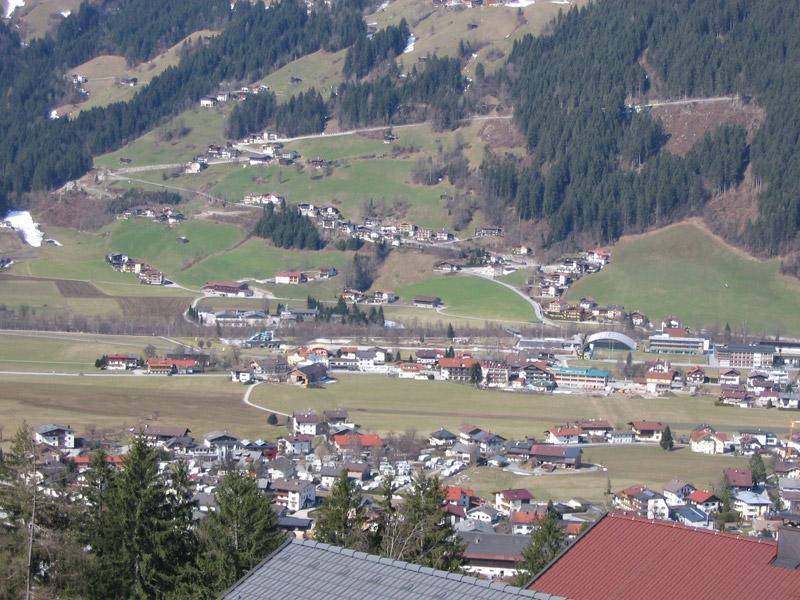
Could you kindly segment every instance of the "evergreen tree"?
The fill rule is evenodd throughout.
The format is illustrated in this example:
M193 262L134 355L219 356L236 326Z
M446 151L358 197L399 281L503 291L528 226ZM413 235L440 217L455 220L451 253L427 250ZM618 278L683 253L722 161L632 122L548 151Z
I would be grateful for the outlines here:
M366 519L363 504L362 494L355 484L348 476L346 469L342 469L331 489L330 495L325 501L320 511L317 519L315 539L322 542L344 547L362 549L366 543L364 530Z
M215 494L218 507L202 524L200 530L201 547L198 567L205 597L215 598L248 571L254 567L281 544L285 536L278 527L277 518L271 509L269 498L259 491L254 479L236 472L226 474Z
M451 341L455 336L455 332L452 323L448 323L447 332L447 336Z
M722 476L720 482L715 488L715 495L720 499L720 512L727 513L731 511L733 502L733 491L726 477Z
M674 446L674 442L670 427L667 425L662 433L660 444L661 448L667 451L671 451Z
M482 369L480 364L477 362L470 367L470 374L469 379L470 383L478 387L481 383L483 379Z
M546 517L541 521L531 537L530 543L522 550L522 560L517 567L520 571L515 580L516 585L523 587L561 552L565 544L565 537L563 529L559 526L557 514L549 509Z
M87 598L127 597L132 598L162 597L178 586L181 574L186 565L186 539L191 535L187 518L186 493L182 481L178 487L169 485L158 472L156 451L138 436L131 445L121 472L107 491L106 510L100 514L95 544L91 549L94 560L89 563L84 578Z
M443 508L445 499L443 490L438 477L428 478L420 474L414 480L409 491L404 493L402 503L387 524L381 543L380 553L384 556L447 571L457 571L460 567L463 557L464 546L459 542Z
M753 483L757 485L766 483L767 479L767 470L763 458L760 453L754 453L749 462L749 466L752 474Z

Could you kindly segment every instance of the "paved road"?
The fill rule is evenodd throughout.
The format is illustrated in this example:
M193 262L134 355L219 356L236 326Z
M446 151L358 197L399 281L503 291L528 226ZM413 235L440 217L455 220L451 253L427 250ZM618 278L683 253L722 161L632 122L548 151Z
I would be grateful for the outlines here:
M641 105L644 107L654 107L676 105L683 105L705 103L710 103L732 101L737 100L739 96L718 96L720 97L700 98L688 99L669 101L656 101Z

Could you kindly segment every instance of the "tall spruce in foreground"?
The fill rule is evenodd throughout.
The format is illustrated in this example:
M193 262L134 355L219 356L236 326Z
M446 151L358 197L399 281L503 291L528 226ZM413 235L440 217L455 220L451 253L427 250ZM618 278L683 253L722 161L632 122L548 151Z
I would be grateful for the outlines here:
M564 546L565 542L564 532L558 522L557 514L548 507L547 515L532 535L530 542L522 551L522 560L518 565L519 572L514 581L515 585L523 587L538 573L557 556Z
M363 506L363 497L360 491L349 477L346 470L342 469L331 489L331 493L320 510L315 529L315 539L321 542L344 547L360 549L366 544L364 526L366 518Z
M755 453L750 459L749 466L752 473L752 480L755 485L766 483L767 477L767 470L763 458L759 453Z
M427 478L423 475L416 477L409 491L403 494L403 502L394 512L392 518L386 525L379 554L387 557L447 571L458 571L462 563L464 546L457 538L443 507L445 497L438 477Z
M188 559L187 545L192 535L189 525L190 505L186 499L189 492L185 481L179 481L177 486L169 484L158 472L156 451L138 437L132 444L125 458L123 469L115 478L101 499L106 508L98 516L94 523L95 530L92 535L95 543L90 549L94 559L89 565L84 579L87 598L155 598L167 596L176 586Z
M260 492L254 480L242 474L232 472L225 476L215 493L218 509L210 514L200 527L199 535L201 546L196 573L197 579L183 586L183 592L177 597L194 598L215 598L278 547L285 538L278 526L277 518L271 508L268 496Z

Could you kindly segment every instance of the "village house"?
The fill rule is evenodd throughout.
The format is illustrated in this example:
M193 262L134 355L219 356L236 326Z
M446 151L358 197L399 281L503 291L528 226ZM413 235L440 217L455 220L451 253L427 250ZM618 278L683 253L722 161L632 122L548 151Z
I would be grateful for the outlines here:
M318 277L320 279L329 279L339 274L336 268L331 266L325 266L319 268Z
M671 516L673 520L685 526L690 527L711 530L715 530L715 525L713 520L708 513L693 505L679 505L671 508Z
M634 434L636 441L645 442L660 442L665 426L660 422L641 420L643 421L634 421L628 423Z
M301 272L295 271L288 272L284 271L279 271L274 275L275 284L282 284L299 285L307 282L307 278L305 274Z
M488 504L483 504L466 511L466 515L468 520L476 521L484 524L492 525L499 520L500 514L498 510Z
M191 374L194 373L198 366L198 360L191 358L180 359L162 358L151 358L146 360L147 374L166 375Z
M164 276L162 272L156 269L148 268L140 272L138 276L140 283L147 285L163 285L165 281Z
M105 355L105 365L103 368L107 370L124 370L133 369L138 366L138 357L128 355L110 354L112 355Z
M296 512L310 506L314 506L316 502L316 487L313 482L296 479L279 479L271 482L269 488L272 495L272 502L277 505L286 507L290 512Z
M583 430L577 427L557 427L546 430L547 436L545 439L545 443L552 444L576 444L580 442L583 434Z
M313 446L314 434L297 434L278 438L279 451L283 454L289 456L305 456L309 454L313 451Z
M664 485L663 492L664 497L667 503L671 507L686 504L686 498L696 489L693 485L682 480L676 480L678 479L670 481Z
M159 447L165 446L170 440L183 438L184 439L191 439L191 431L188 427L182 426L163 426L146 423L137 430L138 435L142 436L147 443L154 446Z
M206 284L203 289L207 294L221 296L246 297L253 296L253 291L249 288L248 283L232 281L214 281Z
M443 380L459 382L470 382L471 373L473 366L480 364L478 360L473 358L466 357L462 358L443 358L439 360L440 374Z
M345 289L340 293L340 298L347 302L351 302L356 303L363 301L364 297L363 293L357 290L353 289Z
M453 273L457 272L461 270L461 266L457 264L451 262L445 261L440 261L434 264L433 271L439 273Z
M375 451L384 447L385 443L377 434L343 434L334 436L334 443L336 448L342 452L347 452L356 455L364 454L368 455Z
M466 545L463 557L462 569L467 573L490 579L512 577L518 573L518 566L522 558L522 551L529 543L529 537L524 535L475 532L463 532L458 535Z
M206 448L217 449L231 449L237 447L239 444L239 439L235 436L224 431L214 431L205 434L203 437L203 444Z
M530 451L531 463L535 466L540 466L560 468L579 468L581 465L582 448L575 446L556 446L544 444L533 444Z
M591 437L603 438L607 437L608 433L614 430L613 426L608 420L592 419L586 420L579 420L574 423L574 426L580 429L582 436Z
M415 351L415 361L420 364L428 366L433 366L437 364L439 360L445 357L445 351L437 349L420 349Z
M495 492L495 507L500 514L507 516L514 512L521 510L522 507L530 504L533 499L532 494L526 489L517 488L519 489L508 489Z
M690 450L694 452L710 455L723 454L728 451L731 442L730 437L727 433L717 432L708 426L703 428L694 430L690 435Z
M770 510L772 506L772 502L765 489L755 490L736 489L734 493L732 508L741 515L742 519L752 519L766 515Z
M686 374L686 381L687 385L694 386L705 384L707 380L706 376L705 371L702 367L698 366L689 369Z
M748 469L725 468L723 471L723 476L728 485L735 490L745 491L746 490L751 490L753 487L752 471Z
M686 498L687 503L698 507L706 513L711 514L718 512L720 504L719 499L713 494L703 490L695 490L689 494Z
M328 382L327 366L321 363L313 363L302 366L296 368L290 372L289 377L290 382L303 387L308 387L312 385L319 385Z
M45 444L56 448L75 449L75 437L74 430L69 426L51 424L39 425L33 429L33 436L35 444Z
M629 429L624 430L620 429L614 429L607 434L607 439L609 444L629 444L635 442L635 435L633 431Z
M660 494L641 485L635 485L618 492L614 494L613 505L619 510L649 519L663 519L665 520L669 518L669 508L665 498Z
M514 535L529 535L535 531L541 521L546 517L547 511L547 506L527 504L521 506L520 510L511 512L508 519Z
M217 102L216 97L212 96L203 96L200 100L200 108L212 108L216 106Z
M646 389L648 393L655 395L660 395L665 393L682 387L682 380L679 372L674 370L665 372L657 371L648 371L645 376Z
M303 434L315 436L324 434L324 429L319 416L316 411L310 410L294 411L292 418L292 430L295 435Z
M502 362L489 360L480 361L483 384L489 387L507 387L509 384L509 369L508 365Z
M430 434L429 443L432 447L439 447L452 446L458 438L455 434L441 427L440 429Z

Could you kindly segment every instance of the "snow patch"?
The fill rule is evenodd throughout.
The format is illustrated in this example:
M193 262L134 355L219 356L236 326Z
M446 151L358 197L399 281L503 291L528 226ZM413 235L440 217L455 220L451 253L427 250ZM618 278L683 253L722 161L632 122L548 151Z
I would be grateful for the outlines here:
M389 3L389 1L387 0L388 1L384 1L378 8L377 12L380 12L384 10L388 7Z
M535 4L535 0L516 0L513 2L505 4L507 7L516 8L525 8L531 6Z
M406 46L404 50L404 53L409 53L414 51L415 45L417 39L416 37L413 33L409 35Z
M571 4L570 0L550 0L552 4L563 5L567 5Z
M70 10L66 10L59 13L63 16L62 17L66 19L67 18L72 14L72 11Z
M34 222L28 211L10 211L4 220L11 228L20 233L24 241L29 245L33 247L41 247L43 239L43 235L37 223Z
M12 15L15 9L23 7L25 4L25 0L6 0L6 12L5 17L9 19Z

